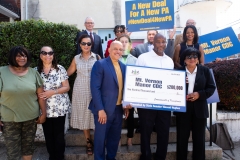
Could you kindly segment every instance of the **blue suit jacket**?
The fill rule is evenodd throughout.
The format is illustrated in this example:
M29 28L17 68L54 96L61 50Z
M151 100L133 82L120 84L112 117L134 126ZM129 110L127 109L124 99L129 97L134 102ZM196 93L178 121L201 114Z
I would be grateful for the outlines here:
M119 92L117 76L112 62L109 56L107 58L96 61L92 68L90 84L92 99L89 105L89 109L91 110L93 114L97 115L99 110L103 110L106 112L107 116L109 116L113 114L115 109L118 97L118 90ZM125 66L123 63L119 61L119 63L122 73L123 82L124 84L125 74Z

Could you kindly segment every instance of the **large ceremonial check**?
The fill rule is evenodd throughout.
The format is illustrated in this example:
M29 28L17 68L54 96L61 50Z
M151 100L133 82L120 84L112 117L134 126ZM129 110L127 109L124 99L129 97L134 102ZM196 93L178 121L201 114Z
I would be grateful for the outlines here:
M163 69L146 67L134 66L127 66L126 69L125 83L124 87L123 102L123 107L131 103L132 107L149 109L160 110L173 111L182 112L186 112L186 75L185 71Z

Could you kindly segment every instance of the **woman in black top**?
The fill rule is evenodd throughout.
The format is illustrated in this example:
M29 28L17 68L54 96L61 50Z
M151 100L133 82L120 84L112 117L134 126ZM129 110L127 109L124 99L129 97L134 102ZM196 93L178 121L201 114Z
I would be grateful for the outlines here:
M175 49L173 60L174 62L175 68L180 68L178 67L184 66L184 60L181 56L184 50L188 48L188 47L192 47L195 48L200 51L201 55L201 58L199 59L199 63L203 65L204 65L204 55L203 48L199 45L198 40L199 39L196 27L192 25L191 25L184 27L183 38L183 42L177 45Z
M181 57L185 61L185 65L178 69L186 71L187 84L186 82L186 112L175 112L176 117L177 135L177 155L176 160L187 160L188 150L188 141L190 134L190 130L192 133L193 150L192 157L193 160L205 160L205 135L207 118L209 117L208 109L207 100L214 92L216 87L209 69L207 67L197 64L201 57L200 51L192 47L189 47L183 52Z

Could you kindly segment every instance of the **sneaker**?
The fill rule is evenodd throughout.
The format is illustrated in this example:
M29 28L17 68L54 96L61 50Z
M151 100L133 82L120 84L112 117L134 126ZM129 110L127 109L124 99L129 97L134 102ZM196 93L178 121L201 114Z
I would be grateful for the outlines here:
M127 149L129 153L133 153L134 152L133 147L132 145L127 145Z

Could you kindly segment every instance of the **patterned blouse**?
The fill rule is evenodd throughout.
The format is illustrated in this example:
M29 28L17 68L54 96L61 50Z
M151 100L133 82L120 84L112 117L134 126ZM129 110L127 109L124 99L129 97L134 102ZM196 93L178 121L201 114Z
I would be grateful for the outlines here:
M71 106L70 100L68 95L67 93L64 93L60 94L55 94L50 97L46 100L46 105L47 117L54 117L63 116L68 113L70 112ZM62 87L62 82L68 79L67 73L64 67L60 65L58 65L59 70L58 71L55 69L51 69L48 74L46 74L43 72L40 74L44 82L44 90L55 90Z

